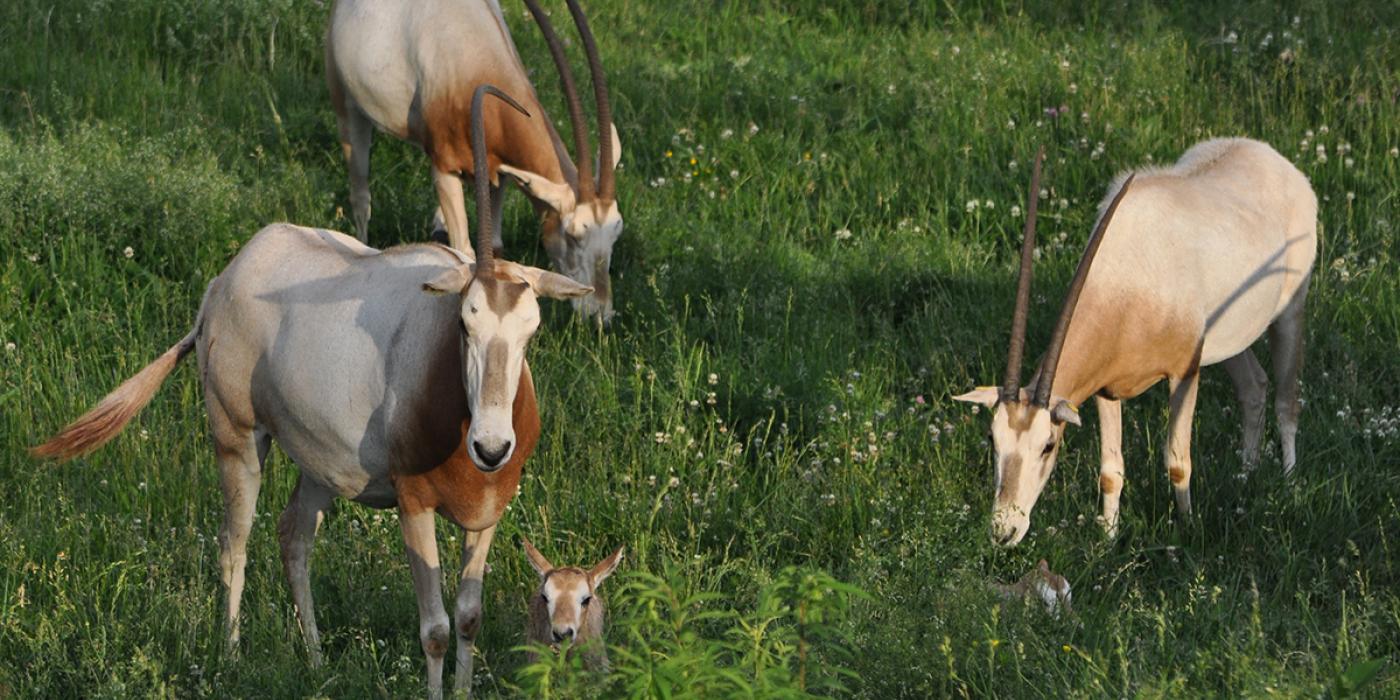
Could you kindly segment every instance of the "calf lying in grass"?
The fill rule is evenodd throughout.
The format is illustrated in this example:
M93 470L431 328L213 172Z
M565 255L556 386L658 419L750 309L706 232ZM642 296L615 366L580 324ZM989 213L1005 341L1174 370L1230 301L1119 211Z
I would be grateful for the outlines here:
M991 583L990 588L1004 599L1013 600L1036 597L1044 604L1049 612L1057 617L1063 612L1071 612L1071 588L1069 582L1062 576L1051 571L1046 560L1042 558L1035 568L1025 574L1020 580L1012 584Z
M528 560L540 577L540 587L530 599L526 636L526 643L546 645L557 651L561 642L569 640L572 647L580 647L586 667L595 670L607 670L608 661L604 639L605 603L597 594L597 589L613 572L621 561L624 549L620 547L611 555L587 570L579 567L554 567L526 538L521 538ZM534 663L538 656L530 651L529 662Z

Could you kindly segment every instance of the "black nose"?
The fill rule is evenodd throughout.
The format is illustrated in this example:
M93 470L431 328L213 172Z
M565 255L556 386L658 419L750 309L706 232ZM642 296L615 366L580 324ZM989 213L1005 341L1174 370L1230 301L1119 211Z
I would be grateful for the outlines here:
M572 640L575 636L575 631L573 628L569 628L561 632L557 630L552 631L553 639L555 643L559 643L563 641L567 638Z
M511 444L509 441L504 442L495 450L489 450L483 444L478 441L474 441L473 446L478 457L481 461L481 466L488 468L494 468L498 466L509 451Z

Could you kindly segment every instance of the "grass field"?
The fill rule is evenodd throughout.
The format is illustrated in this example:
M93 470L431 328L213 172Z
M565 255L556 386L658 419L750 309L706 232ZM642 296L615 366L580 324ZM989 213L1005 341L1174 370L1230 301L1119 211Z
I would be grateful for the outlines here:
M625 152L618 193L628 225L613 261L619 318L602 334L553 303L530 352L546 430L493 550L475 686L484 695L592 696L601 682L611 694L730 696L814 693L875 698L949 696L1309 696L1349 693L1382 663L1363 694L1400 695L1400 518L1400 7L1393 3L1228 3L593 0L587 4L606 61ZM222 507L196 372L188 362L120 439L91 457L60 465L33 461L25 452L188 332L205 285L260 226L282 220L349 231L347 187L320 62L327 3L304 0L11 0L0 5L0 550L0 697L411 696L422 692L423 664L410 578L393 514L339 502L321 530L312 573L328 664L308 668L278 557L274 523L294 483L294 465L273 451L250 550L240 654L225 654L216 538ZM1235 400L1223 370L1206 370L1196 422L1193 520L1176 521L1161 463L1167 405L1162 387L1126 405L1124 533L1107 542L1097 526L1097 427L1073 430L1023 544L1001 551L986 536L992 489L985 420L948 396L1000 378L1029 161L1039 143L1049 151L1031 334L1038 354L1110 176L1125 167L1169 161L1208 135L1248 135L1271 143L1310 176L1321 202L1321 248L1310 294L1299 471L1284 483L1275 446L1253 473L1241 472ZM525 533L556 561L591 563L623 544L629 557L610 582L614 675L591 679L546 663L528 670L518 649L534 577L512 536ZM381 135L374 151L372 245L424 240L434 203L422 152ZM998 603L984 584L1016 578L1042 556L1073 582L1075 612L1056 620L1038 606ZM518 44L555 119L565 114L542 42L517 0L504 2ZM545 266L533 212L514 194L504 217L508 256ZM444 524L439 532L450 570L459 533Z

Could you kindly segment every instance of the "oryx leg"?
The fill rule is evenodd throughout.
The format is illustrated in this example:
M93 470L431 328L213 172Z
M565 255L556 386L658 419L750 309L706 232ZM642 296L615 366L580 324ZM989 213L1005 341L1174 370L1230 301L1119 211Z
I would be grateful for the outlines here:
M1264 421L1268 382L1266 373L1251 350L1246 348L1243 352L1224 361L1223 365L1232 380L1241 412L1242 432L1241 452L1243 464L1246 468L1252 468L1257 464Z
M429 698L436 700L442 697L442 678L445 655L450 641L450 628L449 619L443 604L441 589L441 573L434 527L434 513L431 509L411 510L400 505L400 522L413 578L420 620L420 641L427 660L427 684Z
M261 469L270 441L265 431L258 429L241 431L234 429L216 402L208 402L224 501L224 519L219 536L221 552L221 577L227 592L226 620L230 652L235 652L239 638L239 611L245 582L246 546L255 515L256 501L260 489Z
M432 169L432 176L439 203L439 211L448 234L449 246L474 259L474 252L470 240L468 220L466 213L462 178L457 174L440 170L435 164Z
M457 638L455 690L470 695L473 666L473 645L483 622L482 590L488 552L496 529L494 525L482 531L466 531L462 555L463 567L458 584L455 607L455 629Z
M496 257L501 257L504 247L502 234L503 226L502 217L506 188L500 185L494 185L490 187L491 221L494 228L492 234L493 252Z
M357 238L363 243L368 243L368 225L371 214L371 199L369 185L370 162L373 133L373 124L353 105L347 105L343 116L338 120L341 143L349 174L350 198Z
M334 498L333 492L301 474L290 500L278 521L278 532L284 570L290 589L311 665L315 668L321 664L321 654L319 634L316 622L309 578L311 553L315 536L324 513Z
M1100 522L1109 538L1117 536L1121 490L1124 485L1124 466L1121 448L1122 439L1121 408L1121 401L1097 396L1096 403L1100 427L1101 451L1100 486L1102 497L1102 511Z
M1284 474L1290 474L1296 463L1296 437L1300 410L1299 393L1299 381L1303 356L1304 334L1304 309L1309 280L1304 280L1284 311L1270 326L1270 347L1276 386L1275 409L1279 427Z
M1192 467L1190 450L1192 425L1199 383L1199 368L1194 366L1186 376L1170 379L1170 410L1168 447L1165 458L1168 475L1174 489L1178 512L1183 516L1191 513L1190 482Z
M435 210L430 230L430 240L445 245L450 245L446 225L441 206L438 206Z

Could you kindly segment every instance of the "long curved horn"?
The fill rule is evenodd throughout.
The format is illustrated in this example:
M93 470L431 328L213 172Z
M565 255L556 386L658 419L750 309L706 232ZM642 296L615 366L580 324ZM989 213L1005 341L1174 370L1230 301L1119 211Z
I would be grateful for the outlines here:
M1090 267L1097 253L1107 228L1135 176L1135 172L1127 178L1100 219L1088 243L1086 251L1076 270L1042 364L1040 376L1036 385L1034 403L1043 408L1048 407L1051 396L1051 391L1070 321L1073 315Z
M1026 337L1034 252L1040 176L1044 155L1043 144L1038 150L1034 161L1027 207L1027 217L1024 229L1020 268L1005 377L1000 396L1001 402L1013 402L1019 400L1022 362Z
M589 27L586 16L576 0L566 0L583 42L588 61L595 94L599 141L599 174L598 191L599 197L605 201L613 201L615 193L615 185L612 146L612 120L610 103L605 75L593 35Z
M565 96L573 132L580 201L590 201L595 193L591 160L588 156L589 151L587 128L573 74L562 44L549 19L535 0L523 0L540 29L559 74L561 86Z
M493 266L492 242L493 232L491 219L490 178L485 132L483 125L483 107L485 95L490 94L502 100L528 118L531 114L510 96L492 85L482 84L476 88L473 95L470 118L473 158L473 170L478 218L478 235L476 255L476 276L486 277Z

